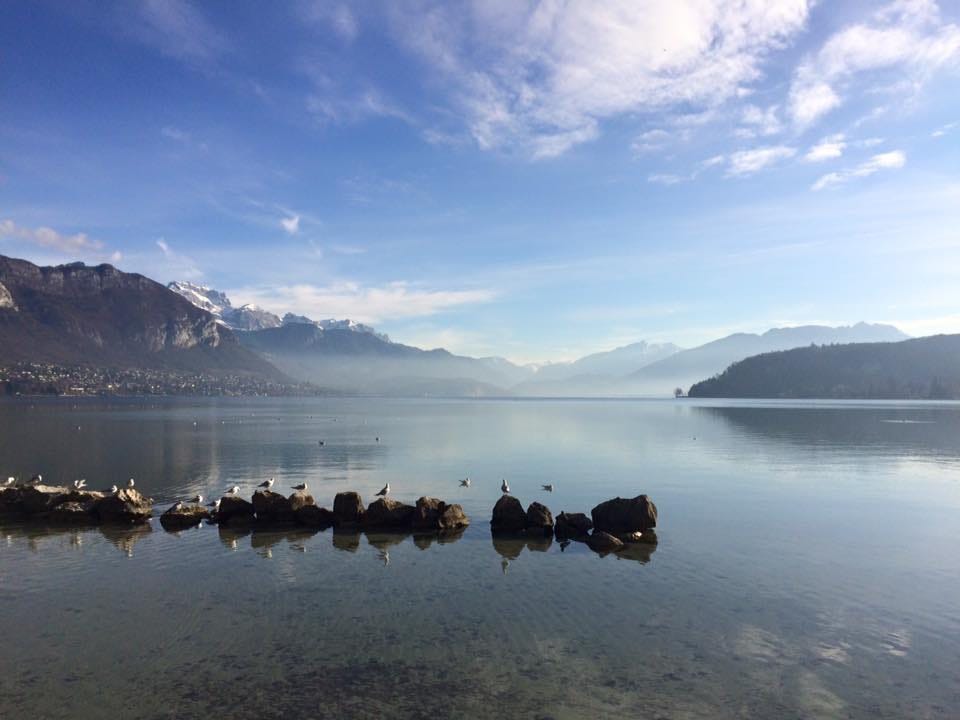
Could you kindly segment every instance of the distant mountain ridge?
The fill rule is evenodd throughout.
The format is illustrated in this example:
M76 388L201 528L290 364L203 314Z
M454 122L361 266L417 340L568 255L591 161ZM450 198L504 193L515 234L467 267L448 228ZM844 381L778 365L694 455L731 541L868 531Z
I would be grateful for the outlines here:
M256 330L281 326L282 322L278 316L251 304L246 304L238 308L233 307L231 302L225 293L200 285L185 281L168 282L167 288L181 296L199 308L208 312L229 328L237 330Z
M896 342L811 346L753 356L733 364L721 374L693 385L689 393L691 397L757 398L888 399L960 399L960 335L941 335Z
M215 318L154 281L137 274L124 273L110 265L89 266L78 263L43 268L27 261L0 256L0 363L45 362L57 364L128 368L167 369L216 374L227 372L277 378L282 376L274 367L240 345L232 331L218 324Z

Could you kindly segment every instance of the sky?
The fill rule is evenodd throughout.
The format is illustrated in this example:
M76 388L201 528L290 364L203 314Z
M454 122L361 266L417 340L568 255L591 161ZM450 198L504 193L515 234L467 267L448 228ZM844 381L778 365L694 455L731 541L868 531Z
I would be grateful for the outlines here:
M191 280L270 310L366 321L401 342L529 362L563 360L641 340L693 346L733 332L810 323L888 322L915 336L960 329L960 0L903 0L567 0L217 1L6 0L0 24L0 253L42 263L103 262L162 281Z

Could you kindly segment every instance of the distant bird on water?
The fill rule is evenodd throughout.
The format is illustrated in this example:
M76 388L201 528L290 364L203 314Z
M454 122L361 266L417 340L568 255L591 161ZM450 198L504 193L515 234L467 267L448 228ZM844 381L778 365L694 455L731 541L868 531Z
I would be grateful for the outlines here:
M236 485L228 489L227 494L235 496L236 495L240 492L240 487Z
M319 440L318 443L319 446L324 446L324 444L325 444L323 440Z
M465 487L470 487L471 482L469 478L464 478L466 479L460 480L460 486Z
M510 489L505 479L502 479L501 488L502 493L508 494L510 493Z
M201 504L204 498L202 495L198 494L189 501L193 504Z
M269 489L274 485L275 479L271 478L266 480L258 485L258 487Z
M380 441L380 439L378 435L376 438L375 436L375 442L379 443Z
M300 484L293 486L291 486L291 489L293 489L297 491L304 491L308 488L306 483L300 483Z
M554 488L553 484L544 484L543 486L542 484L542 489L547 492L553 492Z
M78 479L80 480L75 480L73 483L74 487L78 490L84 488L86 485L86 480L84 479Z
M135 485L135 481L133 478L129 478L127 485L128 488L133 488Z
M388 482L376 495L377 496L382 496L384 497L389 494L390 490L390 486Z

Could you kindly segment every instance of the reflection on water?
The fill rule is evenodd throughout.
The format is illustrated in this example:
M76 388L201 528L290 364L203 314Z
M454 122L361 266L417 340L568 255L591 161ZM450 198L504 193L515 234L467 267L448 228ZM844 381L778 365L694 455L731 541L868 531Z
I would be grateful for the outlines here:
M307 482L318 503L329 506L336 491L357 488L368 501L385 482L406 503L426 494L462 504L473 523L456 536L201 527L170 533L137 528L0 527L0 717L9 718L390 717L951 718L960 715L960 555L960 409L955 405L642 402L469 402L319 399L282 401L0 403L0 476L39 472L56 480L85 476L97 487L131 476L163 506L197 492L213 498L234 482L248 495L263 477L276 477L280 486ZM558 512L586 512L603 499L649 492L660 509L659 546L635 545L602 558L577 541L491 537L488 519L503 476L524 504L536 499Z

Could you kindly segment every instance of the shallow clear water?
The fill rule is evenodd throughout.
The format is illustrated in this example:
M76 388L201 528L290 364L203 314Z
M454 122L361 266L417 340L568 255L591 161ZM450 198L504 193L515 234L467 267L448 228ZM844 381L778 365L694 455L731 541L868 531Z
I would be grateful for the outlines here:
M0 531L0 718L370 717L770 717L958 717L960 701L960 406L947 404L714 403L635 401L428 401L323 399L216 401L26 401L0 403L0 476L40 473L51 482L86 477L93 488L131 478L161 506L198 492L213 497L235 482L247 493L266 476L288 486L306 480L319 503L329 506L336 491L356 488L368 502L386 480L399 500L430 495L461 503L474 522L461 538L442 543L399 536L293 532L234 534L209 526L189 531L47 530L6 525ZM658 548L601 558L579 544L492 542L488 518L503 476L524 504L537 499L555 511L585 511L612 496L650 493L661 511ZM458 479L470 475L472 488L459 488Z

